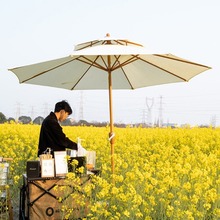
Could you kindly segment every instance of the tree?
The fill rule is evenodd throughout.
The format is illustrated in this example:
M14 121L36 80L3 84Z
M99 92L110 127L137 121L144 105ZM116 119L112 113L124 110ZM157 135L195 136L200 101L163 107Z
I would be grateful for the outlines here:
M15 122L15 119L11 117L9 117L7 121L10 123L11 121Z
M35 124L41 125L44 119L43 117L39 116L35 118L33 122Z
M33 120L28 116L20 116L18 119L18 121L22 123L23 124L28 124Z
M5 123L7 120L5 116L1 111L0 113L0 123Z
M73 122L71 118L67 118L65 121L61 122L61 125L64 126L69 126L73 125Z

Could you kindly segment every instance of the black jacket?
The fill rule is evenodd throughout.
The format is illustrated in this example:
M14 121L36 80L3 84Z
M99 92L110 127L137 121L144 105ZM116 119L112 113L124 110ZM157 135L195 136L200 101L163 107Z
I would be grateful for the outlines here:
M55 114L52 111L44 120L41 127L39 141L38 152L38 156L44 152L47 148L51 148L53 154L53 151L65 151L66 148L74 149L77 150L77 143L74 142L67 138L65 134L63 133L62 128L58 122L58 121Z

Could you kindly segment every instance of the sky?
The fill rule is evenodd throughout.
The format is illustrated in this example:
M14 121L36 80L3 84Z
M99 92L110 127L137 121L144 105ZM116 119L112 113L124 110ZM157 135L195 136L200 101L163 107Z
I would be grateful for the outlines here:
M186 0L182 1L170 0L156 0L152 1L146 0L65 0L61 1L55 0L22 0L18 1L14 0L0 1L0 103L0 110L7 118L11 117L16 118L23 115L33 118L40 116L45 117L49 112L54 110L55 103L61 100L67 100L73 108L72 118L76 120L98 121L103 122L109 121L108 92L104 90L88 91L71 91L55 88L24 84L20 84L16 76L8 69L63 57L70 55L73 51L74 45L87 41L102 38L108 33L113 37L119 37L143 44L152 53L170 53L183 58L212 67L212 69L199 74L188 82L155 86L132 90L113 90L113 115L115 123L153 123L160 118L165 123L200 125L220 125L220 66L219 57L220 45L219 41L220 37L219 27L220 15L219 11L220 5L220 0Z

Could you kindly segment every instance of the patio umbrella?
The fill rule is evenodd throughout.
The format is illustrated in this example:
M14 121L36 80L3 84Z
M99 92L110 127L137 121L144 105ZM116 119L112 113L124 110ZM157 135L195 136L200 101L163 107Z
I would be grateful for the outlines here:
M150 86L171 83L184 82L189 80L198 74L211 68L210 67L186 60L171 54L149 54L146 48L139 44L128 40L111 38L108 33L104 38L83 43L76 45L72 54L62 58L25 66L10 69L18 78L20 83L25 83L62 88L72 90L81 90L108 89L109 93L109 103L110 125L109 139L111 147L111 165L112 173L114 173L114 129L112 104L112 89L133 89Z

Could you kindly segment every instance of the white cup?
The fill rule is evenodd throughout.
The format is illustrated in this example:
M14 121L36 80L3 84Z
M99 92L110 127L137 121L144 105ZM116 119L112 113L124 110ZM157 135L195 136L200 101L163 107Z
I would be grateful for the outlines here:
M87 151L86 158L87 156L87 167L93 169L95 168L96 162L96 152L94 151Z

